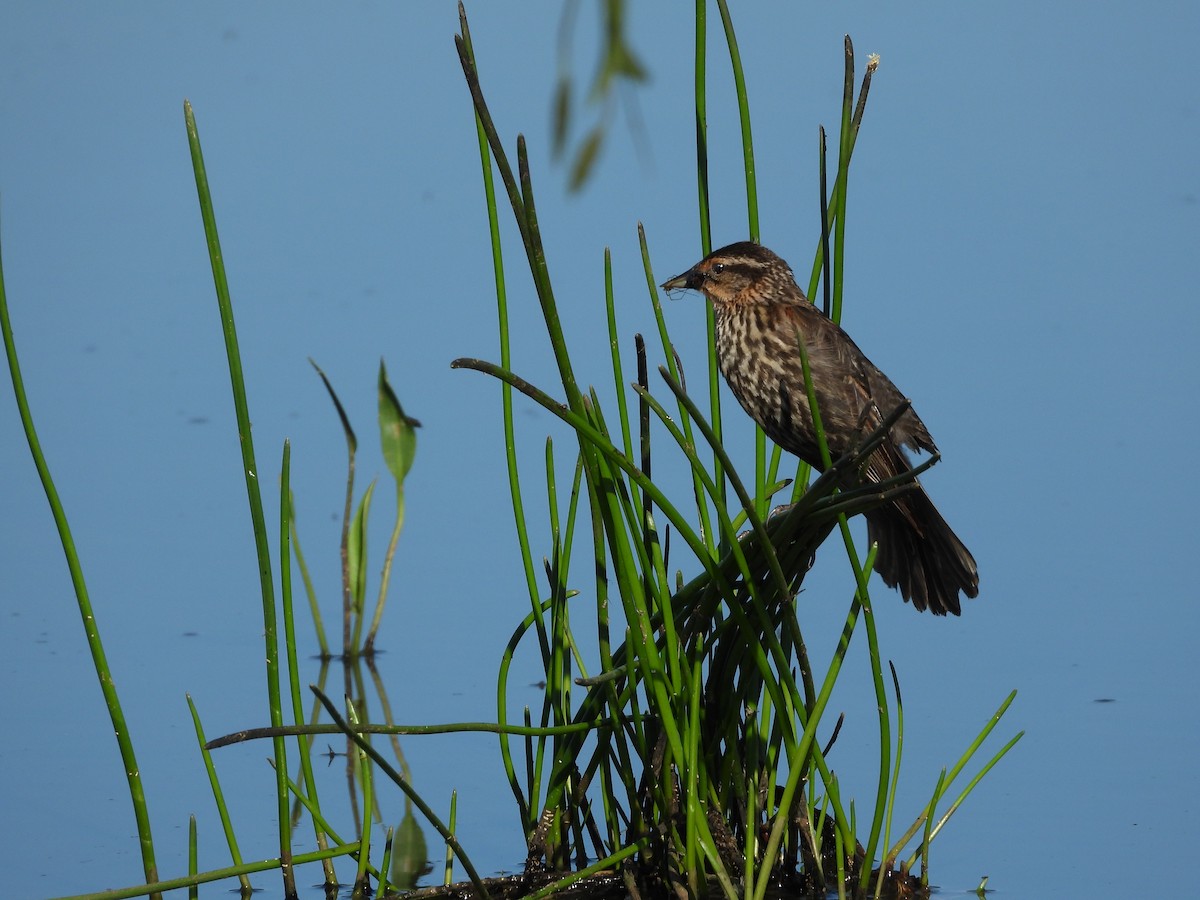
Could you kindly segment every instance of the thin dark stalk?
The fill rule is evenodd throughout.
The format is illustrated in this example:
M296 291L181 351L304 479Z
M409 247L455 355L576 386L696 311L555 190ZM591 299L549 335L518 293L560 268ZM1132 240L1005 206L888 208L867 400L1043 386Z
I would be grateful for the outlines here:
M852 91L852 75L848 86L844 86L843 97L843 127L839 141L839 168L829 200L824 228L833 228L836 221L841 220L845 212L845 182L848 172L848 166L860 128L872 76L879 63L878 57L872 54L869 58L857 103L852 114L847 118ZM819 241L813 265L808 296L813 297L824 264L824 254ZM846 40L847 47L846 66L852 72L853 67L853 49L847 35ZM840 306L835 302L829 314L834 321L840 322ZM823 236L822 241L828 238Z
M837 212L833 225L834 237L831 285L833 292L830 316L834 322L840 323L841 317L844 276L846 201L848 182L848 171L854 140L851 126L854 83L854 54L852 40L846 34L844 43L845 53L845 69L842 116L839 146L839 166L837 178L837 200L835 204Z
M569 403L576 411L581 407L582 397L573 374L549 280L543 248L539 236L523 137L518 136L518 164L520 171L520 182L515 178L484 97L475 65L465 11L460 1L459 7L461 34L455 36L456 47L480 125L487 137L490 150L508 194L533 276L548 333Z
M490 722L456 722L430 725L361 723L355 730L361 734L406 735L427 735L461 733L482 733L539 736L548 736L575 733L584 734L597 729L614 727L614 723L606 718L578 719L572 723L551 727L539 727L511 725L500 725ZM267 727L248 729L228 734L208 741L204 746L210 750L254 740L267 739L282 736L342 734L343 730L331 724L307 724L297 726Z
M281 470L280 547L280 583L289 689L293 720L297 727L305 723L300 677L291 586L291 537L294 532L294 514L290 484L290 442L285 440ZM317 786L313 771L309 743L304 735L297 735L297 745L301 774L300 780L307 795L317 804ZM323 862L326 885L336 884L336 877L331 860ZM325 835L315 828L315 838L320 846L324 846ZM303 565L300 570L308 579ZM286 794L282 801L287 804ZM290 814L286 819L291 822Z
M656 282L650 260L650 254L643 226L639 223L638 234L648 294L656 322L664 357L672 377L681 383L685 383L684 374L670 339ZM718 539L713 536L710 512L703 488L698 478L693 476L693 490L702 536L715 553ZM724 481L722 477L723 465L718 456L714 456L713 467L713 479L720 487L721 503L725 502ZM679 405L680 421L689 443L693 437L690 417L685 414L684 407ZM715 433L720 436L720 422L715 420L711 423Z
M310 363L321 379L333 403L340 422L347 445L347 478L344 499L339 550L341 567L343 640L342 653L344 658L351 658L355 649L352 642L352 631L354 615L354 599L352 595L352 579L350 555L350 532L353 515L353 508L356 462L357 438L348 416L337 394L327 376L311 357Z
M824 275L822 279L823 311L826 317L831 317L831 295L829 221L829 200L827 192L827 144L824 126L819 127L820 193L820 224L821 244L820 248L822 268Z

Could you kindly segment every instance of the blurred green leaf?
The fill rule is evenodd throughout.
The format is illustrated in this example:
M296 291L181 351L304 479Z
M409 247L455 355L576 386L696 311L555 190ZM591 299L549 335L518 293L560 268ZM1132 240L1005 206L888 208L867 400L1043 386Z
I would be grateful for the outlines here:
M612 88L615 79L626 78L634 82L644 82L647 78L647 72L635 55L625 38L624 0L605 0L604 20L605 44L603 50L602 62L591 89L592 100L605 96Z
M596 120L573 153L569 177L569 189L574 192L580 189L592 173L619 98L618 91L622 83L638 83L648 81L648 73L626 38L626 0L603 0L600 9L602 19L600 44L596 69L587 91L587 104L597 108ZM575 57L571 49L571 39L578 3L564 4L559 43L559 73L552 103L552 152L556 159L567 153L575 111L572 79L569 70Z
M416 887L417 878L428 869L428 855L426 842L421 828L407 803L405 813L394 837L392 862L389 881L402 890L410 890Z
M571 78L565 74L558 79L553 102L552 123L552 154L557 159L562 155L566 147L570 123L571 103Z
M420 426L420 422L406 415L387 378L385 364L381 361L379 372L379 419L381 438L381 449L385 462L396 481L398 488L402 486L415 458L416 446L416 428Z
M569 184L570 190L575 191L579 189L587 179L599 154L605 134L605 127L601 124L594 127L580 146L573 163Z

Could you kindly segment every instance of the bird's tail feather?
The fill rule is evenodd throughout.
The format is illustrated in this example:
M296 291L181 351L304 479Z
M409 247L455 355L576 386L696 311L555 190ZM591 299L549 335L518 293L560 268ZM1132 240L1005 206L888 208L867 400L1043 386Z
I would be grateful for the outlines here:
M978 595L978 576L976 564L971 554L943 518L924 491L919 488L867 513L868 539L879 544L874 567L887 585L898 588L905 600L910 600L918 611L929 610L936 615L960 614L959 592L973 598Z

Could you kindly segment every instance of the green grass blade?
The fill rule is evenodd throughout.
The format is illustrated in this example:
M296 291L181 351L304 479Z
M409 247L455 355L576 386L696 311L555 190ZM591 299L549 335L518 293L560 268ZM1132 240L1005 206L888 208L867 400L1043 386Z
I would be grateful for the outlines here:
M820 194L819 204L820 216L820 253L821 265L820 270L824 276L821 280L822 288L822 307L825 317L832 317L830 264L831 254L829 228L829 199L827 181L827 139L825 129L822 125L819 129L819 176ZM809 299L813 299L813 290L810 285Z
M193 721L202 758L213 794L214 800L234 866L241 866L243 862L237 840L224 796L206 740L200 716L191 696L189 693L186 697ZM249 892L253 890L247 875L243 873L238 876L243 892Z
M126 900L145 896L160 897L164 892L184 889L196 884L202 884L220 881L246 874L250 874L278 869L280 865L279 859L267 859L236 866L202 872L195 875L118 889L60 898L56 900ZM353 854L359 849L356 843L296 855L293 861L297 866Z
M632 439L626 397L627 386L625 382L621 360L619 332L617 327L612 274L611 251L607 246L604 251L604 268L606 316L614 379L614 386L619 418L622 430L623 446L626 456L633 458ZM509 366L502 359L502 365Z
M751 122L744 72L727 0L717 0L726 39L737 99L743 151L743 163L746 191L749 240L758 243L760 239L756 178ZM766 440L765 433L756 425L755 432L755 495L760 516L766 516L769 501L765 489L768 482Z
M379 878L376 890L380 896L385 896L389 889L389 875L391 871L392 864L395 830L394 826L388 826L386 831L384 852L379 869Z
M483 117L488 113L476 79L467 78L472 95L492 255L497 307L501 365L508 369L511 358L506 282L493 173L493 138L499 144L493 123ZM548 663L550 656L549 636L541 614L542 605L528 532L518 466L513 408L512 386L502 382L501 397L505 454L510 496L522 565L532 614L525 620L535 628L542 660ZM519 783L508 737L501 733L499 740L502 764L516 800L523 834L528 834L536 824L535 797L525 798ZM515 635L502 660L497 682L497 721L502 726L508 723L507 670L518 639ZM461 37L455 38L464 72L474 72L474 55L464 10L460 2ZM502 181L515 208L521 201L510 172L502 170ZM508 165L501 157L496 160L496 166ZM533 778L531 774L526 784L533 788ZM518 215L518 226L522 227L523 217Z
M741 131L746 192L749 239L757 243L760 239L757 197L756 174L748 97L741 57L727 0L717 0L729 54L737 99Z
M300 665L298 660L291 578L291 537L294 531L293 495L290 486L290 442L285 439L281 472L280 547L280 587L289 690L293 722L300 727L305 721L300 681ZM300 780L308 796L317 803L317 787L312 766L309 741L304 735L297 735L297 748L300 764ZM336 883L331 861L325 860L326 884ZM317 828L315 837L319 845L323 847L324 835ZM281 819L291 823L291 815L283 815L281 806ZM287 806L287 795L281 801ZM302 565L301 574L307 574ZM305 587L311 591L311 585Z
M370 859L371 835L374 816L373 802L375 794L373 784L372 767L365 750L370 745L363 736L361 744L357 739L357 773L362 786L363 808L359 841L360 846L353 892L354 897L362 897L368 884L368 868ZM359 725L359 717L353 701L349 697L345 698L347 722L351 728Z
M189 816L188 837L188 858L187 862L188 878L194 878L198 872L198 851L196 818L193 813ZM199 896L198 885L194 884L188 888L188 900L198 900Z
M845 35L845 70L842 117L839 146L839 167L837 181L836 215L833 223L834 231L831 285L832 289L831 318L840 324L844 278L846 204L847 200L848 170L854 139L851 128L854 81L854 53L851 38Z
M698 218L701 257L712 251L708 154L706 77L707 73L707 0L696 0L694 18L696 26L694 52L694 93ZM716 354L715 314L710 304L703 304L708 355L707 380L709 404L709 420L719 436L723 430L720 394L720 377ZM723 484L720 470L714 467L714 477L717 482Z
M1020 731L1001 747L997 752L979 771L964 788L930 833L930 838L935 837L953 814L986 774L1023 738L1025 731Z
M197 126L190 102L184 101L185 121L199 201L225 342L249 507L254 535L261 589L267 664L267 679L270 719L273 726L282 725L274 589L267 531L254 452L251 424L231 300ZM273 754L277 763L277 794L280 799L281 854L285 894L295 894L294 873L291 869L287 830L286 746L282 738L276 738Z
M453 880L453 865L454 855L452 846L447 840L446 844L445 859L443 871L443 885L449 886ZM452 835L457 829L457 790L451 792L450 806L448 818L448 829Z
M292 496L290 503L291 515L290 532L295 558L301 577L309 607L319 648L319 657L325 661L331 657L315 590L300 543L295 512L295 498Z
M28 445L52 514L63 549L97 677L113 727L125 770L138 833L144 873L148 883L158 881L150 819L132 740L104 649L97 622L65 511L56 489L35 428L22 376L10 319L4 284L2 257L0 252L0 325L16 404Z
M898 677L894 664L889 660L889 666L896 703L897 719L894 767L888 788L884 826L882 836L882 847L886 850L890 845L894 806L902 757L904 733L904 721L903 704ZM880 895L883 888L883 881L886 873L894 865L894 856L885 852L879 869L879 874L875 888L875 895Z
M351 609L353 613L353 623L349 655L352 659L360 654L360 642L364 619L365 597L369 578L368 561L369 531L368 524L373 495L377 482L373 480L368 486L355 512L351 525L347 550L348 569L350 576Z

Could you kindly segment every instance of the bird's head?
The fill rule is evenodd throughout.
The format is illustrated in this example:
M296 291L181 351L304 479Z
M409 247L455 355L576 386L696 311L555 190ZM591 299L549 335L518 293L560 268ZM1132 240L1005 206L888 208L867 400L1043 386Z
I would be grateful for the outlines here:
M785 261L772 251L758 244L746 241L735 243L714 251L688 270L662 284L663 290L693 289L701 292L716 305L746 305L766 302L788 283L795 284L791 270Z

